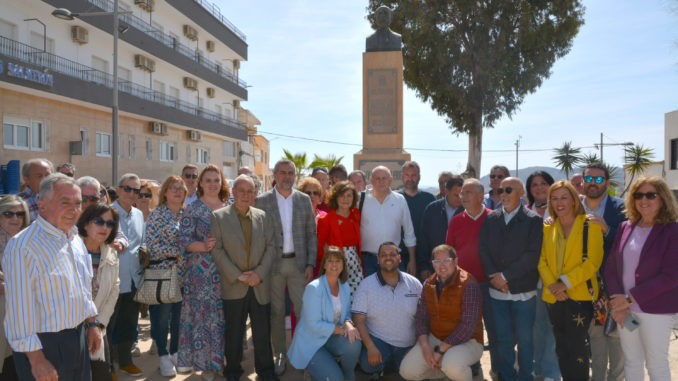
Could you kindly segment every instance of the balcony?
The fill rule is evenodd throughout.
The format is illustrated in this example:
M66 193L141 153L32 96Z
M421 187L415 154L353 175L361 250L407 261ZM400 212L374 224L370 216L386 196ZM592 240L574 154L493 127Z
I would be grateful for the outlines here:
M87 84L99 85L103 89L112 89L113 79L112 75L56 55L37 49L25 44L0 36L0 55L18 60L22 63L39 67L46 72L61 74L66 77L84 82L81 86L72 86L68 84L57 86L56 81L54 86L58 94L94 102L110 107L110 96L108 90L103 94ZM129 81L118 79L120 96L127 94L133 97L126 100L121 99L121 110L148 115L161 119L168 116L167 108L180 111L185 114L176 114L180 124L188 123L200 125L194 116L206 121L216 122L217 124L207 123L205 130L216 133L233 132L237 135L246 137L246 127L244 123L198 106Z
M220 9L216 5L205 0L193 0L201 6L221 22L225 26L239 37L244 41L246 41L246 35L242 32L240 30L221 14Z

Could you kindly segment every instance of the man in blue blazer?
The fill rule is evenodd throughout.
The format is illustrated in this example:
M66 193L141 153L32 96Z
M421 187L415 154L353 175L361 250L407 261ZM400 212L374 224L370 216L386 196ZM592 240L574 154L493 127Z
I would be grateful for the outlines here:
M460 194L464 179L458 175L452 175L446 182L445 187L447 191L446 195L442 198L432 202L427 205L423 213L421 220L421 226L417 240L417 247L416 252L422 254L417 256L417 269L419 270L420 280L425 280L432 274L433 270L428 253L432 252L433 248L445 243L449 222L453 216L465 210L461 204Z
M601 226L604 237L604 257L599 272L599 283L602 278L604 269L617 232L618 226L627 219L624 213L624 203L622 199L608 195L607 190L610 184L609 172L603 163L591 163L584 169L584 183L583 187L585 196L582 201L590 221ZM599 381L621 381L624 377L624 359L618 331L614 331L609 335L605 335L603 325L595 319L590 326L589 331L592 358L592 381Z
M285 370L286 359L284 354L286 350L285 318L285 287L287 287L297 317L301 317L302 300L304 288L313 278L313 271L317 258L317 237L314 210L308 195L293 189L296 178L296 168L293 162L286 160L280 160L275 164L273 173L276 184L275 188L256 198L255 207L264 210L268 218L272 219L274 245L273 260L271 271L271 332L273 349L277 357L275 365L275 374L282 375Z

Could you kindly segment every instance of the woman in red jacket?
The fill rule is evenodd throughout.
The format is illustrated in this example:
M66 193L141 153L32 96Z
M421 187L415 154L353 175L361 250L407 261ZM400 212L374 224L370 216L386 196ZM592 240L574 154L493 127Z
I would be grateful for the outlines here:
M328 204L331 209L327 215L319 219L317 228L318 236L318 256L316 269L320 267L324 251L329 246L338 246L343 248L347 259L348 281L351 291L351 301L355 291L363 278L362 260L360 256L360 212L356 207L358 199L358 194L353 184L348 181L342 181L332 186L328 199Z

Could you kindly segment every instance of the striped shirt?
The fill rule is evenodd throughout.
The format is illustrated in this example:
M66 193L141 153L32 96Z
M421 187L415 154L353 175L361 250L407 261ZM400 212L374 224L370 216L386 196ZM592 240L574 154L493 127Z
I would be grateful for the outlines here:
M4 326L8 342L15 352L27 352L43 349L37 333L52 332L75 328L87 318L97 316L97 310L91 294L92 270L91 259L83 242L74 227L68 235L39 216L35 222L12 238L5 249L2 266L5 271L6 315Z
M30 223L34 222L37 218L39 214L38 201L39 195L31 190L29 187L26 187L24 191L17 195L22 198L26 203L29 209L30 219Z

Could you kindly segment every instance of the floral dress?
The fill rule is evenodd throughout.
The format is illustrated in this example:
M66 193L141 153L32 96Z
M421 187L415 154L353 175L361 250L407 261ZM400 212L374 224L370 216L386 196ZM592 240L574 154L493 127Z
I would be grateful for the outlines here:
M181 221L180 230L178 241L185 258L182 289L183 295L179 332L178 367L192 367L196 370L204 370L220 371L223 365L224 351L224 335L225 325L220 286L220 275L210 252L186 252L187 246L193 242L206 240L210 231L210 217L213 211L199 199L188 205Z

